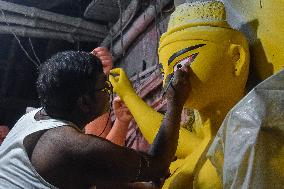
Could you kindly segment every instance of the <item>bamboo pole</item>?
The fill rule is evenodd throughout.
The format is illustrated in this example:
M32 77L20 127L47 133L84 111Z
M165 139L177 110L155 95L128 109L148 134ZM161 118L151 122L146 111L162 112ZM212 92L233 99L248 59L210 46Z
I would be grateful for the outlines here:
M82 35L91 36L99 38L103 38L106 36L105 35L101 33L74 27L69 25L56 23L41 19L37 18L33 18L22 16L24 15L10 13L5 11L5 15L0 15L0 23L5 23L21 25L36 28L48 29L57 31L61 32L65 32L77 35L81 34Z
M135 20L130 28L125 34L123 37L123 47L120 40L117 40L113 47L113 60L114 62L120 58L125 50L129 47L132 42L141 34L154 19L157 13L159 13L165 6L171 2L171 0L161 0L159 5L157 6L159 7L155 7L155 5L151 5Z
M139 0L132 0L129 4L128 6L123 13L121 18L114 24L110 30L109 34L108 34L100 45L101 46L103 46L108 47L110 43L118 37L121 29L123 30L126 28L137 12L139 8L139 4L140 4ZM123 19L122 20L122 27L120 24L120 19Z
M52 30L36 28L32 28L23 26L13 26L1 25L0 23L0 34L9 34L13 33L18 36L27 37L46 38L50 38L64 40L74 43L76 41L88 41L97 42L101 41L101 39L96 37L80 35L73 35L69 33L59 32Z
M0 0L0 8L3 10L12 12L24 15L33 18L39 18L53 22L69 25L80 28L105 34L107 33L107 28L104 26L87 21L83 20L83 19L59 14L39 9L38 8L25 6Z

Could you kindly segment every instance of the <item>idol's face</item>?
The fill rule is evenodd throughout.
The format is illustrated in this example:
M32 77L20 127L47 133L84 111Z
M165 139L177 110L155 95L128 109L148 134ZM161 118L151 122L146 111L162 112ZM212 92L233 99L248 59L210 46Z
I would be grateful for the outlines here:
M226 85L232 85L232 79L234 70L232 61L230 59L228 53L228 43L222 43L222 44L214 42L202 40L192 40L180 41L176 40L178 41L169 44L160 49L159 54L159 59L162 65L164 73L164 78L171 74L176 70L184 66L191 66L192 72L189 80L192 86L192 90L187 101L186 106L197 106L196 108L200 107L202 103L209 103L225 91Z

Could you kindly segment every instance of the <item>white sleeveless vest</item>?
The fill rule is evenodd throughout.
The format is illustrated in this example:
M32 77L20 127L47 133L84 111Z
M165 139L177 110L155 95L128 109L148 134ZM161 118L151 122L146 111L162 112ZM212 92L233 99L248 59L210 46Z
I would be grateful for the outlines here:
M49 188L56 189L56 187L50 184L43 179L36 171L30 161L26 152L23 144L24 138L30 134L34 133L38 131L43 130L54 128L66 125L71 125L77 129L75 125L68 122L53 119L36 121L34 118L35 114L41 109L36 109L21 117L9 133L4 141L0 147L0 189L14 189L18 188L29 189L45 189Z

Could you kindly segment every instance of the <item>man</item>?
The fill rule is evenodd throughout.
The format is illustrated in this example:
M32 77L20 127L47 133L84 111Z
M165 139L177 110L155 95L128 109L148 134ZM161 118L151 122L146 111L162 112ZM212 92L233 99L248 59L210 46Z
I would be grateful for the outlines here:
M92 120L108 111L109 105L109 99L107 79L103 71L101 61L90 53L67 51L55 55L45 62L41 67L38 79L37 86L42 107L27 114L20 118L8 135L0 148L0 188L89 188L95 185L117 183L117 189L123 183L137 181L144 181L157 180L165 176L176 149L181 111L190 89L188 82L188 75L186 71L178 70L175 74L173 83L167 94L168 104L168 110L157 136L148 154L143 154L127 148L116 145L102 138L82 133L81 129ZM120 79L115 80L120 83Z

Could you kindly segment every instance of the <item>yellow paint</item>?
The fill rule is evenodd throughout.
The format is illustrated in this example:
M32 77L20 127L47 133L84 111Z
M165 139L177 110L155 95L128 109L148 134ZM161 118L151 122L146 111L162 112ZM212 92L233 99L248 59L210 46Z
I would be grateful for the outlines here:
M225 11L225 9L222 3L217 2L209 3L204 3L196 2L191 4L187 3L181 4L172 14L168 24L168 31L166 32L171 32L171 33L177 30L180 30L180 27L189 27L207 25L230 28L229 27L229 26L225 20L226 16Z
M157 112L149 106L136 94L134 90L131 86L129 81L124 71L120 68L117 68L110 71L110 73L114 75L119 75L115 77L110 74L109 79L112 84L114 92L116 92L124 102L128 108L131 112L137 123L139 125L143 135L149 143L152 143L159 128L162 120L163 119L163 115ZM187 154L191 153L191 149L199 143L199 137L189 132L185 128L181 128L179 135L178 148L176 154L179 158L183 158L187 156ZM194 140L190 142L189 139L193 138Z
M191 65L192 72L189 81L192 85L192 89L185 105L186 108L195 108L199 113L200 119L193 126L193 132L181 127L176 155L178 159L170 165L171 176L165 182L163 188L183 189L192 187L197 188L221 188L221 184L216 171L212 165L206 158L204 154L210 142L215 135L226 114L238 101L243 95L248 73L249 52L246 40L241 33L230 28L225 20L225 10L222 3L218 2L204 2L206 3L184 4L176 8L176 11L171 15L168 31L160 38L159 58L163 66L165 77L173 72L176 66L181 60L194 54L198 54L197 55ZM111 73L120 75L116 77L110 76L110 80L114 86L114 90L123 100L133 115L145 138L151 143L153 140L159 128L163 116L151 108L139 98L130 86L125 74L122 69L116 69L111 71ZM172 59L172 63L168 66L168 61L172 55L186 48L201 45L203 45Z
M251 54L253 55L251 61L252 68L256 71L261 80L263 80L284 68L284 18L284 0L229 0L228 2L238 16L243 19L249 29L252 31L249 37L251 38Z
M168 31L161 37L159 51L159 58L165 73L165 78L174 71L180 59L191 56L193 54L198 54L191 64L192 74L189 81L192 85L192 90L185 105L186 108L194 108L199 111L201 119L202 129L192 134L196 136L203 136L198 138L198 145L194 146L187 155L182 162L181 158L172 164L170 169L172 174L165 182L163 188L171 188L175 189L192 187L197 188L221 188L221 184L216 171L211 163L201 154L206 153L205 149L215 135L224 117L229 110L243 95L248 73L248 65L249 59L248 46L245 38L241 33L230 28L225 20L225 10L222 2L207 2L203 3L184 4L176 8L176 10L171 16ZM200 44L204 45L183 54L174 59L172 64L168 65L168 60L174 53L179 52L183 49L199 45ZM195 138L190 138L188 142L193 142Z
M174 64L168 66L168 59L173 53L187 47L199 44L205 44L205 46L199 48L184 54L184 56L189 56L190 54L199 53L191 65L191 67L194 73L190 79L192 84L192 90L187 101L186 106L199 110L208 104L213 103L221 99L223 100L229 98L233 100L234 102L242 96L245 82L247 77L247 73L248 69L246 65L248 61L248 57L246 53L248 50L248 46L238 45L244 43L244 40L239 32L228 29L205 26L195 27L181 30L164 37L160 44L159 55L160 62L162 63L165 74L165 78L174 71ZM230 63L235 55L232 48L240 52L241 61L230 64ZM227 74L227 72L233 73L235 74ZM235 93L237 87L237 91L243 91ZM223 79L219 79L221 75ZM184 58L183 56L178 58ZM236 83L233 86L232 83ZM236 76L241 75L242 77Z
M271 168L279 178L278 179L284 178L284 171L283 173L284 167L284 157L283 159L284 153L284 147L282 142L282 146L279 145L278 149L276 150L279 150L277 154L275 155L274 153L273 156L272 155L271 159L268 163L269 165L268 169ZM278 140L278 141L282 141L280 140L282 139ZM272 136L275 137L275 136L276 135ZM283 141L283 139L281 140Z

